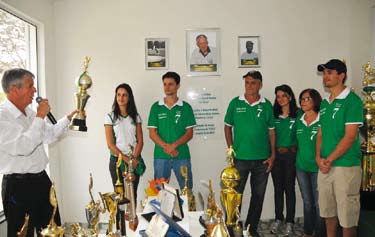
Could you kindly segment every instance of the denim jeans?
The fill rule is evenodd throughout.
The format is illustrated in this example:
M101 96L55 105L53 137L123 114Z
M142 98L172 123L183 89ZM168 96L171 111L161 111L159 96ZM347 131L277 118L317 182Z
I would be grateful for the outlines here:
M297 178L302 197L303 201L304 210L304 233L310 235L314 234L315 237L325 237L326 235L325 224L324 219L320 217L319 213L318 194L317 180L318 172L307 172L297 169Z
M162 178L169 179L171 175L171 171L173 170L176 177L181 190L184 188L185 184L185 180L181 173L180 167L182 166L186 166L187 167L188 175L188 185L187 185L189 189L192 189L193 185L193 178L191 168L191 163L190 159L161 159L155 158L154 161L154 179L158 179Z
M234 166L239 172L241 178L239 183L236 188L237 192L243 193L249 175L251 172L250 179L251 198L247 217L245 223L245 228L250 223L250 233L254 233L257 232L258 225L262 210L268 178L269 173L266 172L268 165L262 163L266 160L244 160L234 159Z
M284 207L284 194L285 192L286 206L286 223L294 223L296 200L295 188L296 170L295 162L296 160L296 152L288 152L284 154L277 153L273 168L271 173L274 186L275 215L275 219L283 221L284 219L283 211Z

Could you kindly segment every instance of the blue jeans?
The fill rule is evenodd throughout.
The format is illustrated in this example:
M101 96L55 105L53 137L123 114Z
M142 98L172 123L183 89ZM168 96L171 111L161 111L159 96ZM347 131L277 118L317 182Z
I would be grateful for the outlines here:
M248 212L247 217L245 223L246 228L250 223L250 233L252 234L257 232L258 225L262 210L268 178L269 173L266 172L269 164L263 164L264 160L244 160L234 159L234 166L239 172L241 178L239 184L235 187L238 192L243 193L249 175L251 172L250 180L251 198Z
M176 177L181 190L184 188L185 184L185 180L181 173L180 167L182 166L186 166L188 171L188 185L187 185L189 189L192 189L193 185L193 178L191 168L191 164L190 159L161 159L155 158L154 161L154 179L159 179L161 178L170 179L172 168Z
M319 213L318 194L317 180L318 172L307 172L297 169L297 179L300 189L303 201L304 211L304 233L310 235L314 234L315 237L326 237L325 223L323 218L321 218Z

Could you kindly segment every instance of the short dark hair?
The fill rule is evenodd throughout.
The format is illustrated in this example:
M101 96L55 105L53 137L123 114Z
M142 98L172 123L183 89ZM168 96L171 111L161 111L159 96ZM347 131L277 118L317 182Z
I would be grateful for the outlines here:
M249 77L253 77L251 78L256 79L262 81L262 75L259 71L253 70L254 71L250 71L244 75L243 74L243 78Z
M32 78L36 77L31 72L25 69L19 68L13 68L15 69L10 69L4 72L2 79L2 86L3 90L7 95L9 92L9 90L12 85L17 86L15 87L20 88L22 86L25 74L26 75L28 75L32 77Z
M180 84L180 78L179 74L175 73L177 72L172 72L170 71L166 73L162 76L162 78L163 82L165 78L171 78L175 80L176 84Z
M302 91L299 96L299 101L301 101L303 94L307 93L305 92L309 93L310 98L311 97L314 104L313 109L315 112L319 112L320 110L320 105L322 101L322 98L320 94L317 90L311 88L307 88Z

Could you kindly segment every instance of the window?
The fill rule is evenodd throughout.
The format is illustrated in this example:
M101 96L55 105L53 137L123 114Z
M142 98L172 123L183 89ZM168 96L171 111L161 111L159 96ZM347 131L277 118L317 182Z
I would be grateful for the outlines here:
M20 68L24 68L31 71L37 79L37 40L36 42L37 29L36 25L26 21L20 17L4 9L0 8L0 79L7 69L19 67ZM1 87L0 90L0 103L4 100L5 96ZM1 213L3 213L3 208L1 200L0 203L0 222L1 220ZM35 78L35 87L38 88L38 83ZM2 174L0 174L0 185L2 181ZM1 190L1 184L0 186L0 192Z

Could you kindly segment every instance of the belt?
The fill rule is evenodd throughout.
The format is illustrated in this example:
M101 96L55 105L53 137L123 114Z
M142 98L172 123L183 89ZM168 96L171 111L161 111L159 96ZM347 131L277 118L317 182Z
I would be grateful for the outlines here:
M297 151L297 147L277 147L276 149L278 153L282 154L289 153L296 153Z
M46 175L46 171L44 170L38 173L16 173L4 175L4 178L19 179L29 179L43 177L41 176Z

